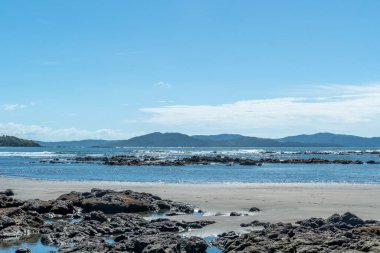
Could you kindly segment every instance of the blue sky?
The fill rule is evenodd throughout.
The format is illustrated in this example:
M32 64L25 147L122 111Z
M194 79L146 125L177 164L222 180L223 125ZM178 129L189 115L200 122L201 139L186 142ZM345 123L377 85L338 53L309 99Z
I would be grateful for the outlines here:
M41 140L63 140L89 138L120 139L156 131L197 134L238 133L255 136L278 137L287 135L325 131L370 136L380 136L380 49L380 1L373 0L283 1L192 1L83 1L9 1L0 3L0 133Z

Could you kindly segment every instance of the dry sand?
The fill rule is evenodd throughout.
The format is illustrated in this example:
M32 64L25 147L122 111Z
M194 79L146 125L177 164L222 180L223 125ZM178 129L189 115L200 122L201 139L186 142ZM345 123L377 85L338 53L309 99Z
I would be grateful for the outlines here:
M87 191L95 187L105 189L123 190L128 189L155 194L168 199L190 203L207 212L206 215L211 215L217 213L227 214L233 211L246 213L250 207L258 207L262 211L248 216L234 217L226 216L204 216L200 217L191 215L172 217L181 220L188 220L204 219L213 220L218 223L192 233L198 235L215 235L222 232L234 230L240 232L246 231L238 225L255 220L274 222L293 222L297 220L313 217L327 217L334 213L352 212L364 219L373 219L380 220L380 185L340 184L171 184L149 183L112 182L86 181L54 181L27 179L20 179L0 177L0 191L6 189L14 189L17 198L24 199L38 198L46 200L55 198L64 193L71 191Z

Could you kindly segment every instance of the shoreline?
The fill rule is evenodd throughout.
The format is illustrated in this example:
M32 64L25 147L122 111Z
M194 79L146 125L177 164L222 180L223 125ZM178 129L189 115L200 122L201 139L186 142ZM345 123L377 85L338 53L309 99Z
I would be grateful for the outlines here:
M232 230L241 233L248 231L240 226L241 223L248 223L254 220L269 222L294 222L298 220L314 217L326 218L335 213L351 212L365 219L371 219L380 220L380 185L371 184L321 183L249 183L197 184L151 183L100 181L59 181L39 179L12 178L0 176L0 191L10 188L14 190L16 198L24 200L38 198L44 200L52 199L72 191L88 191L92 188L119 190L129 190L152 193L166 199L188 203L206 212L205 216L182 215L169 218L182 221L209 220L217 222L200 230L194 230L191 234L200 236L215 235ZM231 212L238 212L245 213L252 207L256 207L262 210L249 216L226 216ZM216 213L224 214L224 216L215 216Z
M184 186L186 185L191 186L202 185L206 186L209 185L211 186L216 185L247 186L304 186L380 186L380 183L363 183L341 182L301 182L303 183L295 182L274 182L270 183L264 182L232 182L203 182L199 183L179 182L164 182L160 181L156 182L150 182L128 181L106 180L81 180L73 179L75 180L65 179L48 179L44 178L24 177L14 176L0 175L0 183L2 179L34 181L59 182L81 183L118 184L144 185L180 185Z

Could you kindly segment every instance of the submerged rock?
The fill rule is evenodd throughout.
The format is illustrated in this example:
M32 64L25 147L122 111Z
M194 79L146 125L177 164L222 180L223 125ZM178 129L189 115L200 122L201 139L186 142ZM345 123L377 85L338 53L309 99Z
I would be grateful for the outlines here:
M243 166L261 166L266 163L285 164L364 164L364 161L354 160L344 160L342 159L330 160L313 157L304 159L300 158L283 159L271 158L254 159L246 158L238 158L218 155L214 156L196 156L186 157L174 160L162 159L156 157L146 156L141 157L120 155L121 156L103 157L77 157L72 159L76 162L87 163L99 162L106 165L115 166L173 166L196 165L225 164L223 165L231 166L235 164ZM376 164L379 162L372 161L368 161L367 164ZM315 154L321 154L317 152L309 152L308 155Z
M19 248L14 252L17 253L30 253L33 251L31 249L27 248Z

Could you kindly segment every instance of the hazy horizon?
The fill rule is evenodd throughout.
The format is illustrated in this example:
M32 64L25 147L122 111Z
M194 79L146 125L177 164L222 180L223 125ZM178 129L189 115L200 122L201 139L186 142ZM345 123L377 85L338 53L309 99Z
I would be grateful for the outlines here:
M82 139L62 140L44 140L32 139L33 141L50 142L62 142L69 141L67 142L73 141L77 141L96 140L113 141L126 140L131 138L143 136L141 135L137 135L124 139L92 139L94 138ZM206 136L221 135L240 135L242 134L230 133L226 133L206 134L189 134L177 132L152 132L150 133L144 134L142 135L154 134L152 133L171 134L182 134L190 136L198 136L202 135ZM307 134L301 134L303 133L293 135L283 136L277 138L273 138L262 136L261 137L248 135L243 135L241 136L250 137L254 137L272 139L276 140L279 139L287 137L297 136L302 135L308 135L325 134L342 135L346 135L344 134L337 133L323 132L317 132L319 133ZM368 137L355 135L347 135L350 136L354 136L366 138L376 138L380 137L380 136L372 136ZM19 138L21 138L18 136L14 136Z

